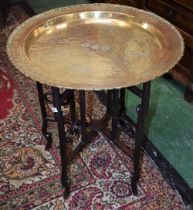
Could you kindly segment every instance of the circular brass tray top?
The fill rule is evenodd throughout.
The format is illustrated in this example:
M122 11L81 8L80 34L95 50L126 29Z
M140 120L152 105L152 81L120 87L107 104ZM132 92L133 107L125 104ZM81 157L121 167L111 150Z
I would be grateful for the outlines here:
M92 90L111 89L131 86L151 80L169 71L179 60L183 54L184 46L181 36L177 30L167 21L152 13L126 6L107 4L85 4L55 9L30 18L22 24L13 32L8 41L7 50L9 57L18 70L36 81L58 87L73 89Z

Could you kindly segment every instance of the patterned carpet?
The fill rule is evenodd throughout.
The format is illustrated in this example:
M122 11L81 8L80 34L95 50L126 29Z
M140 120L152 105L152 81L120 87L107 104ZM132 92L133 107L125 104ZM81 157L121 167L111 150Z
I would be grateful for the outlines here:
M171 189L149 157L144 154L141 176L139 184L139 195L133 197L130 186L130 177L132 169L132 160L126 156L118 149L104 138L102 135L98 135L92 142L75 160L69 167L69 173L71 186L71 195L65 202L62 197L63 189L60 183L60 158L58 148L58 140L56 126L54 123L50 123L49 128L53 132L54 144L52 148L49 152L44 150L45 144L45 140L41 133L41 123L40 114L35 83L18 72L11 64L8 60L5 49L6 41L12 30L24 20L29 17L20 6L13 6L11 11L6 29L0 32L0 140L0 209L4 210L13 209L15 210L34 209L44 210L49 209L57 210L70 209L88 209L103 210L116 209L131 210L138 209L142 210L146 209L155 210L170 209L181 210L184 206L178 194ZM87 99L90 105L88 109L89 115L95 117L100 117L105 108L99 102L97 98L93 93L89 93ZM127 143L131 153L133 148L133 140L122 134L121 139ZM93 103L97 105L92 109ZM78 140L78 136L74 143L76 144Z

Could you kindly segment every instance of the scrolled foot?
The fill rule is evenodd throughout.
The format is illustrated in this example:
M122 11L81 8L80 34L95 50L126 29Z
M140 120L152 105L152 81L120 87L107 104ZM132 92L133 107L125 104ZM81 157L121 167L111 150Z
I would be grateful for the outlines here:
M138 196L137 182L136 179L135 180L132 176L131 181L131 186L133 195Z
M68 198L70 194L70 190L69 189L65 189L64 194L63 193L64 200L68 199Z
M70 186L67 180L65 180L62 178L61 177L61 182L65 190L63 195L64 199L67 199L69 197L70 193Z

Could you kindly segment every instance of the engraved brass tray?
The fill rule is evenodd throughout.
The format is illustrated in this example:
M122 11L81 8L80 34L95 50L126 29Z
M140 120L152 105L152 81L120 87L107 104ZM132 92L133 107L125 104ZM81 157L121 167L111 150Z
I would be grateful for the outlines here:
M30 18L22 24L13 32L8 41L7 50L9 57L18 70L37 81L54 86L73 89L96 90L126 87L134 85L151 80L163 74L171 69L179 60L183 53L184 47L182 38L178 31L167 21L152 13L126 6L107 4L85 4L55 9Z

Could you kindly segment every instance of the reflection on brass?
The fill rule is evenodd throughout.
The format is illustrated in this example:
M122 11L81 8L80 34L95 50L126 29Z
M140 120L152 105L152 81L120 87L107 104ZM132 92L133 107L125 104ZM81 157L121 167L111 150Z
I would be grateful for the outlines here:
M167 21L152 13L126 6L107 4L87 4L55 9L30 18L18 27L11 35L8 42L7 49L8 54L12 62L21 72L37 81L54 86L73 89L96 90L118 88L132 86L147 81L151 80L169 71L179 60L183 53L184 47L182 38L178 31Z

